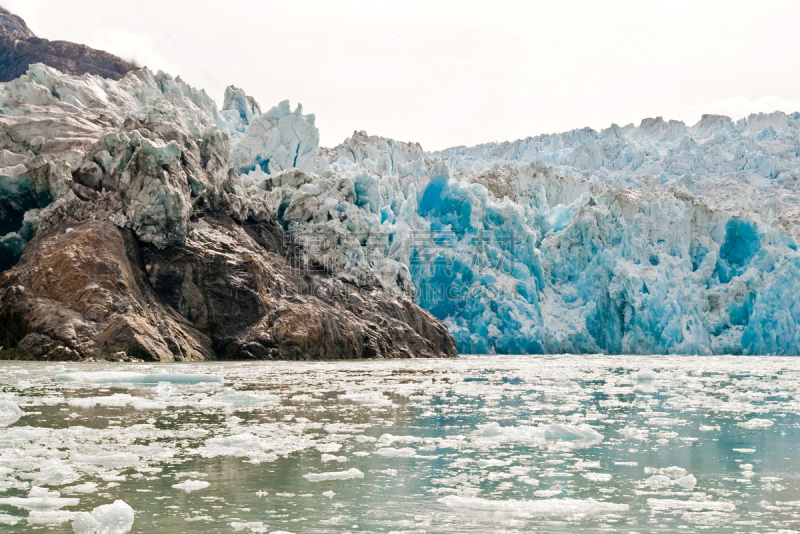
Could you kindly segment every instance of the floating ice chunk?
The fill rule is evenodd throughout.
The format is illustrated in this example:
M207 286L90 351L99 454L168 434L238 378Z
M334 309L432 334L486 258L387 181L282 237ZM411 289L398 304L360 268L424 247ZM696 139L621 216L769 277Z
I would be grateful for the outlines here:
M31 511L27 519L28 525L49 525L53 526L62 524L72 520L80 513L60 510L52 510L50 511Z
M39 487L35 487L30 490L28 497L12 497L0 498L0 505L5 505L27 510L32 511L36 510L40 511L47 510L57 510L64 507L75 506L79 504L79 499L75 498L61 498L59 492L49 491L44 488Z
M353 468L343 472L332 472L316 473L303 475L304 478L311 482L317 482L333 480L362 479L364 478L364 473L355 468Z
M217 383L224 382L221 376L201 374L151 374L122 371L98 371L96 372L80 372L60 374L55 377L56 380L63 381L94 383L143 383L148 384L164 382L175 383L185 383L189 384L210 382Z
M20 522L23 518L3 513L0 513L0 524L5 525L12 526Z
M43 460L39 465L38 472L26 473L19 475L20 478L27 480L32 480L32 486L57 485L64 485L73 483L82 476L59 459Z
M549 490L538 490L534 492L534 496L541 498L548 499L559 495L563 493L563 489L551 489Z
M388 405L392 404L391 400L384 395L383 393L375 391L368 391L366 392L350 393L338 395L338 399L341 401L350 402L358 404L373 405Z
M128 466L133 465L139 462L139 457L131 453L117 452L104 452L96 454L72 454L70 458L73 462L95 465L110 466Z
M135 409L140 410L147 410L151 409L158 410L162 410L167 407L166 403L162 401L156 401L141 397L134 396L127 394L112 394L114 395L70 399L67 404L74 407L91 408L96 406L111 407L122 407L131 406Z
M112 504L108 504L99 506L90 513L84 512L79 514L74 520L72 524L73 530L76 534L123 534L131 530L134 522L134 510L122 500L117 500Z
M375 452L378 456L387 457L403 457L408 458L416 456L416 451L411 448L380 448Z
M663 468L645 467L644 471L646 475L647 474L652 474L654 473L668 476L672 479L682 477L687 475L686 469L676 466L669 466L671 467Z
M730 519L730 514L726 512L714 511L704 511L702 512L685 512L681 514L681 518L688 523L696 524L704 528L708 528L715 525L719 525L726 522ZM796 531L789 531L779 530L778 533L783 534L796 534Z
M631 374L632 378L641 381L650 381L655 380L659 378L659 374L651 369L642 369L637 372Z
M595 482L609 482L612 478L612 474L606 473L583 473L582 476L588 480Z
M0 400L0 426L7 426L12 424L19 420L24 413L15 403L7 400Z
M679 425L686 422L683 420L675 418L663 417L653 417L647 420L647 424L654 426L672 426Z
M575 426L558 424L542 425L537 427L529 426L517 426L501 427L498 423L478 424L472 437L481 439L490 438L494 441L501 442L525 442L542 443L548 440L555 440L573 442L578 446L598 443L603 440L603 435L586 425Z
M644 481L645 486L656 489L661 488L668 487L672 485L672 479L665 475L653 475Z
M714 511L729 512L735 510L735 505L731 503L714 501L676 500L678 499L659 499L651 498L646 501L651 509L658 511L677 510L702 511Z
M701 425L699 428L700 431L705 432L715 431L719 431L721 430L720 426Z
M627 426L617 432L624 437L623 438L631 440L633 439L640 440L646 440L649 435L649 429L640 429L635 427Z
M327 492L323 492L322 495L331 499L335 496L335 493L332 491L325 491Z
M756 418L745 422L738 423L738 426L748 429L760 429L767 428L773 426L774 422L770 420L764 419L760 419Z
M510 464L510 461L505 461L497 459L485 459L483 460L478 460L477 464L482 470L489 467L502 466L506 466Z
M545 438L552 440L575 441L582 441L599 442L603 440L603 435L586 425L576 426L572 425L552 424L545 427Z
M679 478L674 481L674 485L675 484L682 487L688 491L692 491L697 483L697 478L690 474Z
M269 443L265 443L261 438L250 433L243 433L230 436L217 438L210 438L205 440L205 447L200 448L200 455L206 458L210 458L221 456L248 457L251 462L273 461L278 457L276 453L272 452L264 452L271 448Z
M292 396L289 400L292 402L303 403L320 403L323 399L315 397L305 394L296 395Z
M464 497L451 495L439 499L440 502L453 509L466 512L494 512L502 514L528 516L553 517L575 519L585 517L612 514L620 514L628 511L629 505L597 501L593 499L552 499L519 501L521 500L511 500L497 501L474 497Z
M387 469L376 471L379 473L385 474L391 477L393 477L397 476L398 472L398 470L389 468L391 469Z
M230 524L234 531L242 531L247 530L254 534L263 534L267 533L267 528L263 522L233 522Z
M342 447L342 445L338 443L320 443L316 444L315 448L319 451L323 453L329 453L338 452Z
M339 456L328 454L322 454L321 459L322 462L324 463L332 461L341 462L347 462L348 458L345 456Z
M65 491L69 493L77 493L88 494L95 493L98 489L98 484L94 482L88 482L66 488L65 487Z
M735 448L731 450L735 451L733 452L744 453L755 453L757 449L749 448Z
M204 489L210 486L209 482L197 480L192 480L190 479L183 482L176 484L172 485L173 488L180 489L188 493L199 490Z
M740 469L748 471L752 471L753 469L753 465L748 463L744 464L741 464L739 465Z
M202 402L201 405L208 406L216 406L225 405L235 407L243 407L256 406L266 404L280 404L281 398L278 396L266 394L260 394L248 392L238 392L234 389L226 387L223 391Z

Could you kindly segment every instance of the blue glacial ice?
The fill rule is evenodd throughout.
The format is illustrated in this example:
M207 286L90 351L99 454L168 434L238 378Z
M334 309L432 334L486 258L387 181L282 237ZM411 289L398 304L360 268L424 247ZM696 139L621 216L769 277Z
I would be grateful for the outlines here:
M793 209L794 189L783 195L787 183L772 183L768 172L746 197L736 197L736 177L683 180L665 180L664 173L632 185L617 177L586 176L576 171L562 173L542 162L520 165L486 163L486 169L455 172L453 160L433 159L418 146L357 133L340 146L321 150L316 173L265 176L253 171L248 176L270 192L274 215L300 240L311 260L354 282L378 284L414 295L416 302L446 323L463 353L799 354L800 350L800 309L791 296L800 276ZM780 163L797 177L793 160ZM774 203L760 201L771 194L780 198ZM705 142L719 142L716 134Z
M705 116L694 126L658 118L597 131L586 129L510 142L425 152L420 145L356 133L335 148L321 148L314 116L284 101L262 113L259 104L241 89L229 87L221 110L206 94L163 72L135 71L118 82L90 76L70 77L36 64L24 77L0 86L0 108L6 116L79 116L86 109L99 109L118 122L155 115L175 117L196 137L215 145L214 157L227 159L230 170L225 192L241 209L241 220L269 212L301 247L301 263L363 287L382 287L413 300L446 323L464 353L800 354L800 305L795 297L800 280L800 257L797 251L800 194L800 113L757 114L735 122L726 117ZM63 128L54 118L52 136L25 138L28 153L0 153L0 188L19 190L20 195L0 195L0 257L15 259L35 231L39 211L65 205L70 197L59 176L81 161L76 145L101 133L86 130L60 140ZM176 226L175 240L188 232L188 199L170 197L168 212L150 196L131 200L117 224L132 227L139 238L163 247L169 244L152 221L159 217ZM115 162L107 152L100 151L85 181ZM60 158L66 166L38 167L37 152ZM153 148L174 159L175 146Z

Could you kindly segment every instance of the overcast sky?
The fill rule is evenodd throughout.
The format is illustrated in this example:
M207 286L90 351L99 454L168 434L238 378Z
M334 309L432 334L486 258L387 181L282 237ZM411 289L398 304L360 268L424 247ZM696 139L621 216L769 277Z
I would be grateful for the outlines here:
M405 141L418 141L428 150L499 140L507 140L589 126L597 129L656 116L695 123L703 113L722 113L738 118L755 111L800 111L800 41L797 37L800 1L684 0L567 0L556 2L487 0L256 0L0 0L1 5L22 16L38 36L84 43L136 61L154 70L162 69L208 91L220 104L225 86L235 84L257 98L264 111L284 99L303 104L305 112L316 113L324 147L335 145L357 129Z

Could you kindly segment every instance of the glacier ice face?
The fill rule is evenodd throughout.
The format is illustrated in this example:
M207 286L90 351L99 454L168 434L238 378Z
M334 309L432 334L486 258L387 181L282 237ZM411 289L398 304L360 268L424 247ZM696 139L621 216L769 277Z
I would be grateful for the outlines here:
M554 167L558 174L576 176L607 183L616 189L641 188L651 183L684 190L694 195L701 195L716 207L760 214L783 221L797 221L797 180L800 175L800 113L756 113L735 122L725 116L705 115L692 127L678 121L665 121L661 117L643 120L638 127L631 124L621 127L615 124L600 131L587 128L556 134L541 135L511 142L491 143L470 147L456 147L429 154L435 158L442 158L454 171L483 173L499 165L520 168L540 160Z
M267 174L295 168L305 171L314 169L319 149L319 133L314 124L315 120L314 115L303 115L301 104L292 113L288 99L263 114L246 119L248 125L243 135L234 146L231 152L230 166L239 173L247 173L258 168Z
M365 288L384 288L409 297L446 323L462 353L800 354L800 309L791 297L800 277L799 235L800 114L758 114L736 122L724 117L706 116L694 126L659 118L599 131L586 129L512 142L426 153L417 143L405 143L357 132L335 148L321 148L314 117L284 101L265 112L241 89L229 87L221 111L207 95L162 72L134 71L118 82L90 76L70 77L42 65L32 65L28 75L0 87L0 125L14 134L0 148L0 187L19 192L0 196L0 246L11 263L34 233L80 209L134 231L138 239L161 248L183 243L191 229L190 214L197 208L225 209L236 221L276 219L296 244L296 267L327 272L336 279Z
M646 180L633 189L619 189L613 179L586 178L573 172L564 176L541 162L522 166L497 164L484 171L453 172L442 160L431 159L416 145L400 143L357 133L340 146L320 152L316 171L298 180L266 180L274 214L303 245L310 261L363 283L375 276L374 283L403 290L448 325L462 353L559 353L800 354L797 308L783 289L796 283L798 262L795 228L784 210L748 209L754 196L732 206L713 196L725 183L699 180L694 193ZM685 127L652 122L647 134L661 142L684 134ZM706 119L692 131L723 129Z

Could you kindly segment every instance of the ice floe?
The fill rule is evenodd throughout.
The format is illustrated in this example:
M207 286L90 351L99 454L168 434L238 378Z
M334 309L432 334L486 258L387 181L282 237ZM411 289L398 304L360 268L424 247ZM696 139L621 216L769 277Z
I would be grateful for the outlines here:
M320 482L324 481L358 479L364 478L364 473L356 468L352 468L342 472L334 472L312 473L304 475L302 476L310 482Z

